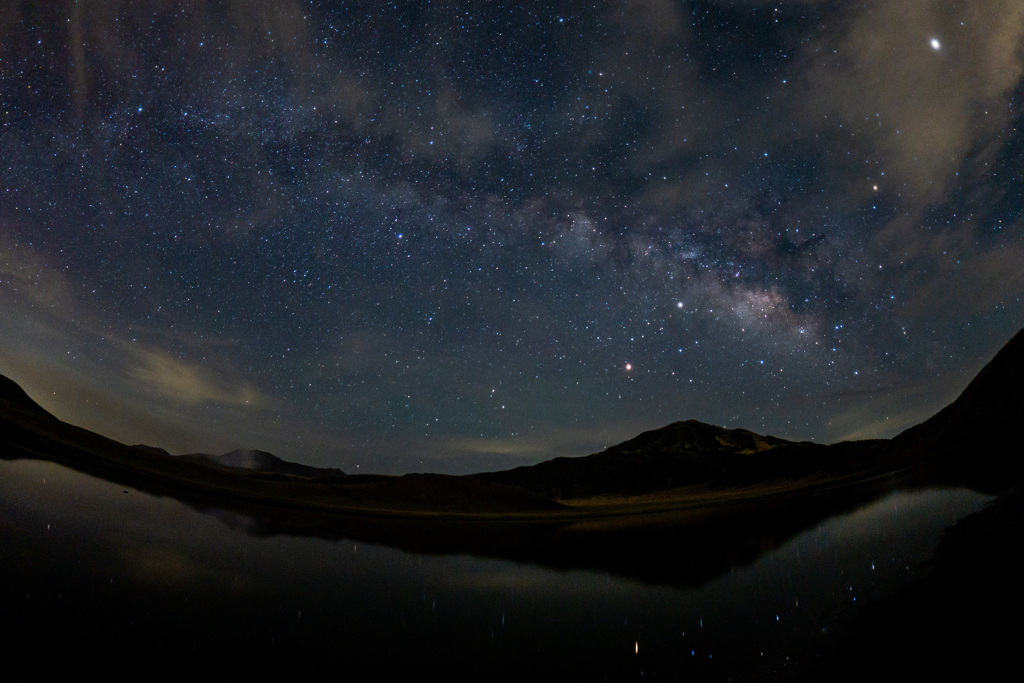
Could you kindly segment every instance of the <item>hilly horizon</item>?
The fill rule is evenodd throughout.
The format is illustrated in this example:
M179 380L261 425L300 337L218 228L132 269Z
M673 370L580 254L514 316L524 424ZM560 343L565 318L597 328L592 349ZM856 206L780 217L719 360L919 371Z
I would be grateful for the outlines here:
M627 499L696 487L711 490L764 486L774 482L814 482L872 476L887 471L928 464L946 473L957 472L982 486L998 486L1002 479L1016 480L1021 474L1021 460L1003 452L1015 441L1014 430L1024 413L1024 329L1004 346L953 403L922 424L909 428L892 439L843 442L828 445L789 440L687 420L649 431L597 453L578 457L561 457L514 469L457 476L412 473L400 476L347 473L337 468L321 468L290 462L264 451L239 449L220 455L196 453L173 456L163 449L145 445L127 446L62 422L42 408L12 380L0 376L0 402L8 445L44 438L63 449L65 462L70 447L80 461L84 452L108 468L114 464L103 456L115 452L122 468L145 470L153 466L187 467L194 477L195 467L267 482L325 482L334 487L333 493L357 506L373 505L374 496L390 497L401 489L402 507L430 507L432 497L447 498L446 487L460 490L454 508L487 509L487 496L505 501L500 507L536 509L540 502L616 498ZM35 454L47 447L36 442ZM133 454L141 460L131 465Z
M247 475L275 475L314 480L343 477L355 481L383 481L417 477L460 478L491 482L528 492L532 495L554 500L605 495L639 495L710 482L725 484L722 474L745 475L738 478L747 483L757 483L761 467L753 458L771 451L783 453L787 456L819 454L831 446L805 442L799 442L758 434L743 428L730 429L690 419L645 432L597 453L582 456L562 457L512 469L459 475L409 473L402 475L352 474L336 468L322 468L286 461L268 452L252 449L237 449L223 454L191 453L173 455L164 449L144 444L128 446L111 441L118 446L149 456L211 467L224 471L238 470ZM7 389L0 400L45 420L50 420L80 432L87 431L62 422L41 408L12 380L4 378ZM107 438L87 432L102 440Z
M678 421L586 456L557 458L513 469L458 476L414 473L398 476L344 473L341 469L316 467L285 461L265 451L239 449L220 455L196 453L174 456L162 449L145 445L128 446L60 421L33 401L14 381L0 375L0 404L4 443L35 455L86 466L103 473L111 468L138 474L155 468L162 479L183 477L196 483L214 471L229 482L247 481L243 489L258 482L259 491L246 494L290 498L310 494L274 489L273 485L309 483L321 505L325 497L356 508L385 504L402 509L487 510L492 498L501 510L538 509L565 501L627 500L674 491L744 489L801 482L803 486L868 477L889 471L926 466L988 488L1020 477L1022 462L1005 451L1016 441L1015 430L1024 414L1024 329L1003 347L953 403L922 424L909 428L892 439L843 442L829 445L792 441L739 428L729 429L692 420ZM222 481L214 487L221 492L236 486Z

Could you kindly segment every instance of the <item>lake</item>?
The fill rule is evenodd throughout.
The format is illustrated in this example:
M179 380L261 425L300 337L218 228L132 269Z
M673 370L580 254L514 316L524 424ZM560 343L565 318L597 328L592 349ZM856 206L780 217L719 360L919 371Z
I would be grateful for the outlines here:
M609 545L607 555L593 562L521 561L521 555L415 552L354 537L281 533L240 513L211 510L109 483L47 461L0 460L0 610L15 633L3 641L9 667L34 679L49 671L107 666L126 675L189 673L210 665L267 674L273 671L330 670L346 680L363 680L413 673L446 674L449 679L520 680L540 677L567 680L769 680L830 650L860 605L890 595L921 573L944 528L983 507L993 498L964 488L893 491L839 513L744 537L731 552L730 530L722 530L714 553L673 528L636 535L635 545Z

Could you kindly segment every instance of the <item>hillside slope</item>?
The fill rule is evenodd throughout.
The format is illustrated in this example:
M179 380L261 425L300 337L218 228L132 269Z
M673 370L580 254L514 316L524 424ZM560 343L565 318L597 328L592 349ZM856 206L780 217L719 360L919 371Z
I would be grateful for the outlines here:
M950 474L967 473L973 483L988 487L1005 487L1024 478L1024 447L1021 436L1021 428L1024 423L1024 330L1020 330L977 375L954 402L926 421L904 431L892 440L894 456L909 461L929 460Z

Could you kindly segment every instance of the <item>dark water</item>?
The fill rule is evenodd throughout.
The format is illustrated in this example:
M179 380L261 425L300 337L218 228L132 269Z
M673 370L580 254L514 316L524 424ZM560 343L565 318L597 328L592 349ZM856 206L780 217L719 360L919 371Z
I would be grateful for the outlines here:
M554 569L528 563L463 555L423 555L361 541L255 534L248 519L227 513L209 514L179 502L111 484L45 461L0 461L0 609L8 629L2 645L12 678L38 678L49 670L111 667L115 678L193 674L212 666L253 674L332 671L331 679L384 680L399 675L446 674L448 679L501 680L769 680L826 652L859 605L893 593L921 572L944 527L983 507L991 498L968 490L927 490L891 493L854 511L823 519L783 540L764 537L764 554L748 554L714 572L717 576L696 586L670 580L644 581L629 576L661 576L665 573ZM686 556L685 538L667 531L663 536L644 536L644 543L683 544L673 552Z

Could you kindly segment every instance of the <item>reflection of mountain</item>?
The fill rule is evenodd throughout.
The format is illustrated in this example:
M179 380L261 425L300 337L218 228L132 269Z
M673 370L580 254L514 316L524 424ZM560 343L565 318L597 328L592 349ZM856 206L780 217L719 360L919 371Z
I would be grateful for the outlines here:
M893 491L894 482L887 478L881 478L821 495L790 494L662 512L568 518L556 516L524 520L446 518L442 521L409 516L391 517L327 514L294 510L272 514L251 505L213 508L201 503L190 505L221 520L225 525L255 537L304 536L386 545L417 554L471 555L528 563L560 570L582 569L609 573L648 583L681 586L699 585L755 560L830 517L857 509Z

